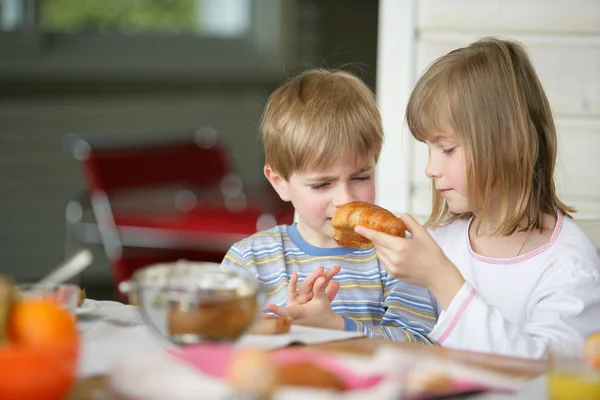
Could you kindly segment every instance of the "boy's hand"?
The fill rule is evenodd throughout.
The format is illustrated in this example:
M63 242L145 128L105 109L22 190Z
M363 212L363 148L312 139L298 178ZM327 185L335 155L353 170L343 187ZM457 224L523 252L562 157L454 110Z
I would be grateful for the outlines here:
M328 286L326 276L320 276L314 282L312 299L306 303L302 304L289 305L286 307L278 306L274 304L267 304L266 310L279 316L291 318L294 324L340 330L344 330L344 321L342 317L334 312L331 307L329 295L326 292L326 287L331 286L332 283L338 283L333 281Z
M287 299L287 305L290 306L304 304L312 300L314 291L313 289L315 281L322 276L326 278L325 287L325 292L329 298L329 302L333 301L339 290L339 283L331 279L340 272L341 268L338 264L325 271L322 266L317 267L300 285L300 286L297 290L298 275L297 273L293 273L288 284Z
M401 217L412 237L404 238L392 236L360 226L355 227L355 232L365 237L374 243L379 261L388 271L392 276L405 282L425 287L433 293L445 310L465 281L456 267L447 257L425 228L410 215L407 214Z

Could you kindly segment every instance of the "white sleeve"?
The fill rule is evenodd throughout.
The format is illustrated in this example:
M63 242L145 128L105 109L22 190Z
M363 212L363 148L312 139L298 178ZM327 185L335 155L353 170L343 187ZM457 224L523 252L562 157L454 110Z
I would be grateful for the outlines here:
M521 327L506 320L497 308L489 305L482 294L477 292L469 283L465 283L446 310L441 312L437 323L429 337L444 346L461 349L529 358L541 358L545 356L549 348L557 354L568 356L580 356L585 338L590 333L600 331L600 272L592 267L574 263L563 265L556 263L543 274L531 295L529 304L522 306L527 308L526 321ZM507 293L507 301L510 301L510 293Z

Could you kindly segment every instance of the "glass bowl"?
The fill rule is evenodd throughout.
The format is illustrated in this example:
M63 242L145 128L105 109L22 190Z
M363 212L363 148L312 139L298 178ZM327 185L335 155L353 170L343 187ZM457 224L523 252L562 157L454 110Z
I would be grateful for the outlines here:
M78 285L68 284L51 284L29 283L24 283L16 286L18 296L24 299L47 299L55 301L64 308L68 310L73 315L79 303L80 291Z
M137 305L146 323L158 334L172 343L179 345L193 344L205 341L232 342L242 336L253 324L261 309L259 285L258 281L248 273L222 269L219 264L182 261L153 265L139 270L134 273L131 280L121 283L119 289L128 295L130 303Z

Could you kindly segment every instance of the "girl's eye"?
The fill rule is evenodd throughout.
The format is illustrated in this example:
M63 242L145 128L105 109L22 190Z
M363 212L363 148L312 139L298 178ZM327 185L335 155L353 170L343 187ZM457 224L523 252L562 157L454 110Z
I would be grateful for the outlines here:
M311 185L311 188L315 190L323 189L328 186L328 183L317 183L319 184L315 184Z
M448 149L442 149L442 154L452 154L455 149L455 147Z
M359 176L352 178L352 180L359 181L367 181L371 179L372 178L368 175L364 175L366 176Z

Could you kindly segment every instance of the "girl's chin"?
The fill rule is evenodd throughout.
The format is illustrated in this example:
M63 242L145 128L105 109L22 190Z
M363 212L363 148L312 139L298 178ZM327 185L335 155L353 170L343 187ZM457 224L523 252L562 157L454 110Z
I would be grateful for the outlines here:
M456 214L461 214L470 212L473 210L468 205L462 204L458 204L448 201L450 202L447 202L449 210L453 213Z

